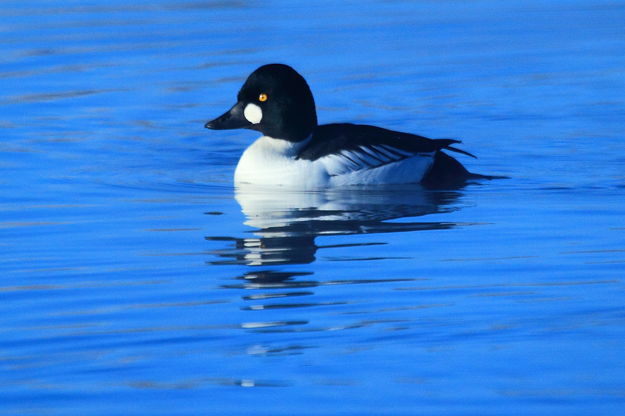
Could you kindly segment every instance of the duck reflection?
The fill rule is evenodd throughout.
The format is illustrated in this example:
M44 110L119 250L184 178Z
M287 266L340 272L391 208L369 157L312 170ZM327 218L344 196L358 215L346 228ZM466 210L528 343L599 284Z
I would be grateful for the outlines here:
M267 266L289 264L307 264L315 261L318 250L336 247L372 245L385 243L359 243L335 245L318 245L316 239L321 236L405 232L411 231L448 229L458 225L452 222L405 220L410 218L451 211L458 208L456 202L460 194L458 190L450 191L436 191L414 186L398 186L384 189L368 188L332 189L314 192L303 192L247 186L237 188L235 196L246 217L245 224L254 228L253 236L242 238L218 237L205 237L210 240L228 240L232 246L212 253L220 259L209 264L240 264L254 266ZM246 280L291 279L292 276L278 276L270 273L250 272Z

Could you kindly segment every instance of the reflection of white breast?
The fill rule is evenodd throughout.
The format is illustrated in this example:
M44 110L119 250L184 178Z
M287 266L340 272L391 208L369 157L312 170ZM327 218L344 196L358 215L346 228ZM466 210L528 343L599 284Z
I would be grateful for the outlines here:
M237 184L235 197L247 219L244 224L261 229L287 226L300 220L307 220L306 216L300 217L302 210L313 208L317 209L325 204L327 200L324 192L307 192L284 189L279 189L248 184Z
M235 197L246 217L245 224L261 230L278 227L291 227L298 223L304 223L314 221L323 221L327 222L383 220L403 216L417 216L437 211L437 206L431 199L432 195L421 188L408 185L379 188L333 188L315 191L306 191L246 184L239 184L236 188ZM293 229L299 233L303 230Z

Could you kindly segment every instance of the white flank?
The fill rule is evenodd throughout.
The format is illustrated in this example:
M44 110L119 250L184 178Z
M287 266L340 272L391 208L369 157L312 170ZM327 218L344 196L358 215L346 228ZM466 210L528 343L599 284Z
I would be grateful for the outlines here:
M262 119L263 113L262 115L262 110L258 105L252 103L248 104L247 104L244 110L244 115L245 117L250 123L255 124L259 124Z
M415 154L410 157L371 168L362 168L355 170L350 170L351 162L346 162L344 158L333 156L327 156L319 160L326 166L328 171L337 173L329 178L329 186L366 185L373 185L396 184L419 183L432 165L433 161L433 154L423 154Z

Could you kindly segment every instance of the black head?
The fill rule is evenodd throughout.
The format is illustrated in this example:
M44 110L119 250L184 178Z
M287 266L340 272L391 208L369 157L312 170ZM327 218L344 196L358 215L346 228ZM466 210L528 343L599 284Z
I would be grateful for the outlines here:
M205 127L211 129L227 129L246 128L259 131L264 135L296 142L303 140L310 135L317 123L314 99L308 85L302 76L289 66L282 64L269 64L260 67L250 75L238 93L238 101L230 110L219 117L206 123Z

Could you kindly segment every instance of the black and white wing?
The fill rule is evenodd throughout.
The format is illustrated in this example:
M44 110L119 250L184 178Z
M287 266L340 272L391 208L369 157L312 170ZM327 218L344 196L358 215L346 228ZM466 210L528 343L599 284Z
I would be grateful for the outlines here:
M299 152L297 158L312 161L322 159L331 167L330 172L334 176L356 171L375 168L417 156L433 158L438 150L448 150L474 156L466 152L450 146L460 141L452 139L429 139L421 136L389 130L373 126L348 124L329 124L317 126L310 141Z

